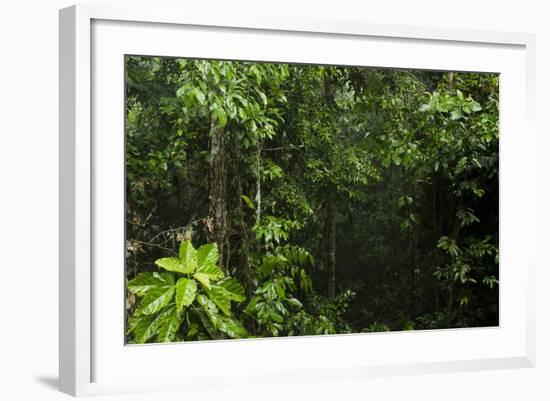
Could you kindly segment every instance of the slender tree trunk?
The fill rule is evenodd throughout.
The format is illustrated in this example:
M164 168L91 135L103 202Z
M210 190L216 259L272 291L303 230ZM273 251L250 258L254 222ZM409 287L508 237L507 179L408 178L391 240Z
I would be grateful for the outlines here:
M448 72L447 75L447 84L449 91L455 90L454 89L454 79L455 77L453 72Z
M327 204L327 241L326 245L327 249L328 285L328 289L327 293L329 298L334 298L336 294L336 224L337 208L335 196L332 196Z
M211 160L210 164L209 197L209 239L218 245L220 257L219 264L220 268L224 269L224 262L227 257L228 231L227 203L226 196L226 180L224 142L224 130L213 123L211 123L210 134L210 154Z
M247 268L248 268L248 240L247 236L248 230L245 220L245 216L242 203L243 203L242 195L243 193L241 176L237 170L235 179L237 195L236 196L236 207L237 213L239 217L239 222L241 233L241 264Z
M262 200L261 185L261 157L262 145L260 141L257 148L256 161L256 193L255 197L256 207L256 223L258 224L261 219L261 204Z

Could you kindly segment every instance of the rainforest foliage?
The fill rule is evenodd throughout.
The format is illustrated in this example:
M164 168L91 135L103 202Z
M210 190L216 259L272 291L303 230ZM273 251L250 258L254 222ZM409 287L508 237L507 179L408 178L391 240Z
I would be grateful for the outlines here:
M498 325L498 114L498 75L474 73L178 59L131 56L126 57L126 206L127 342L135 343L489 326Z

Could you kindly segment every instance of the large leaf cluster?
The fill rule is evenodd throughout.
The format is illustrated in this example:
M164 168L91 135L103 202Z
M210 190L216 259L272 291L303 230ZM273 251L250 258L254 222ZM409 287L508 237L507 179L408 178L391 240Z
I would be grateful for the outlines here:
M239 303L246 299L243 287L236 279L226 276L218 266L219 255L216 243L206 244L195 250L190 240L182 241L179 250L179 257L160 258L155 263L163 271L141 273L128 282L128 291L139 297L139 302L128 322L128 334L132 335L132 342L143 343L151 341L162 342L191 339L202 333L202 336L240 338L248 336L246 329L233 317L232 302Z

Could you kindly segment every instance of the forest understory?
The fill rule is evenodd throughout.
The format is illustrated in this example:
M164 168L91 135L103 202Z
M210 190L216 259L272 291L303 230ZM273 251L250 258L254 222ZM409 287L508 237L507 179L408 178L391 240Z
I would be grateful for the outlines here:
M126 56L126 211L127 343L139 343L493 326L499 325L498 245L499 211L499 74L356 67L243 62Z

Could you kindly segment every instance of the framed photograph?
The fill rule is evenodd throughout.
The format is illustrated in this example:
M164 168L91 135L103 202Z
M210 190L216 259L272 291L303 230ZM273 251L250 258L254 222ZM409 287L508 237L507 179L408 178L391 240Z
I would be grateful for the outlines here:
M376 25L366 23L265 18L232 20L147 9L74 6L60 11L60 390L75 395L190 389L277 381L306 381L535 366L534 309L535 158L533 129L534 37L527 34Z

